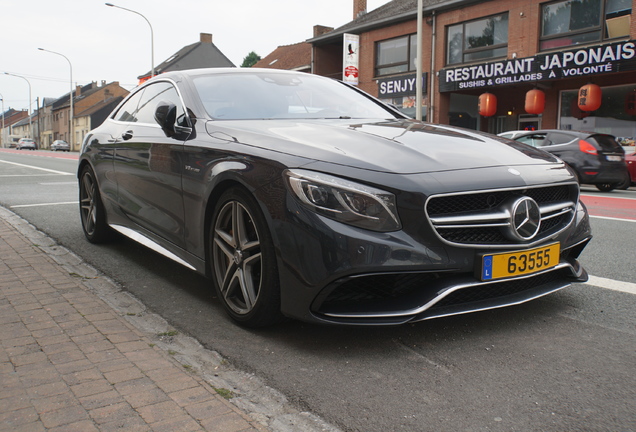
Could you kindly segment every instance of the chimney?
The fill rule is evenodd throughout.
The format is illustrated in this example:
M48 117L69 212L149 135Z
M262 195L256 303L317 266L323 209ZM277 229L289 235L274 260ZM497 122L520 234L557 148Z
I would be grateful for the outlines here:
M333 27L329 27L320 25L315 25L313 28L313 37L317 37L323 34L333 31L334 29Z
M82 86L78 85L76 85L76 89L74 97L78 97L82 95L81 94Z
M212 34L206 33L200 33L200 42L203 43L212 43Z
M367 1L365 0L353 0L353 18L354 20L360 16L361 15L365 14L367 9Z

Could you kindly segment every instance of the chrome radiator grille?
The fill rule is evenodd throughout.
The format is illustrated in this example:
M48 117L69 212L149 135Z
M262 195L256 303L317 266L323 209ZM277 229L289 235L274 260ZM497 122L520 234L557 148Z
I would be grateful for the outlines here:
M493 190L431 196L427 201L425 208L428 217L436 232L445 242L456 245L477 246L505 246L517 243L528 244L536 243L566 228L573 221L579 197L579 189L577 184L559 184L561 185L526 188ZM541 224L535 237L527 242L516 241L505 235L511 224L511 216L508 203L519 197L531 197L538 205L541 215Z

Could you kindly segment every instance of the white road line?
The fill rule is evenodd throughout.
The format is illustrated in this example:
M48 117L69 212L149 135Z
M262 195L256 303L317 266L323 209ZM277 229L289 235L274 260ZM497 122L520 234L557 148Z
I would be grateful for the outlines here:
M15 205L9 207L11 208L25 208L29 207L50 206L76 204L74 205L78 204L78 201L72 201L74 202L69 202L49 203L28 204L24 205Z
M33 177L33 174L22 174L18 175L0 175L0 178L11 177ZM60 174L38 174L38 177L49 176L56 176Z
M77 182L73 181L71 182L43 182L39 183L40 185L49 186L69 185L77 185Z
M618 221L625 222L629 222L636 223L636 220L631 219L617 218L612 217L598 216L590 215L590 218L602 219Z
M632 294L636 294L636 284L632 283L614 280L590 275L587 283L585 284L607 289L624 292Z
M0 160L0 162L28 168L40 170L57 174L62 175L74 175L74 173L69 173L50 169L42 168L40 167L27 165L19 163L6 161L4 160Z

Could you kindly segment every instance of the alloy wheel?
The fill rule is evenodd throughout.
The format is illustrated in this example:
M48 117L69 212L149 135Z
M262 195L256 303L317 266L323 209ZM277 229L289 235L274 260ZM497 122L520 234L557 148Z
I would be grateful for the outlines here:
M221 295L226 305L236 314L243 315L250 313L255 307L261 290L262 276L262 254L258 231L253 217L245 206L235 199L226 203L219 212L214 224L213 245L213 262L215 274Z
M80 204L81 214L84 230L89 236L94 234L95 232L97 222L96 201L96 192L97 190L95 182L90 171L85 171L83 176L82 176L80 188Z

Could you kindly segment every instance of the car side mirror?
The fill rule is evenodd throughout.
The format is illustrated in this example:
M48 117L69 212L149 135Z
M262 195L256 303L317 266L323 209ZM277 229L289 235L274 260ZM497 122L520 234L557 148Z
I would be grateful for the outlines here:
M154 115L155 121L159 124L161 128L168 137L173 137L177 139L184 139L192 132L192 128L180 126L176 126L177 107L173 102L160 101L156 107Z
M162 101L161 100L156 107L154 116L155 120L161 127L164 132L168 137L172 137L175 133L175 129L174 127L176 119L176 107L173 103Z

